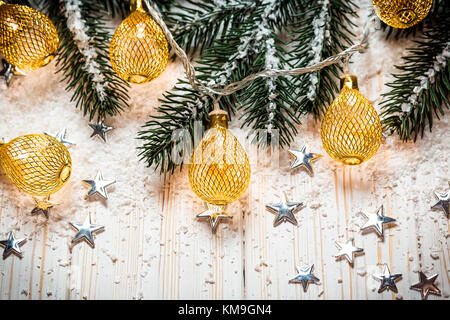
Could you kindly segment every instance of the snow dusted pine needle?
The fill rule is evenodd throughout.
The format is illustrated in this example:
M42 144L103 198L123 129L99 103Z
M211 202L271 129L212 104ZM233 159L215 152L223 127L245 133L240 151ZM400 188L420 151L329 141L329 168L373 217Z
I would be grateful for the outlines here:
M105 95L104 88L108 86L100 70L100 66L96 60L97 54L95 48L90 45L91 39L88 34L88 28L81 16L81 6L82 4L80 0L66 0L64 9L67 20L67 27L72 32L74 40L81 54L84 56L85 60L84 70L92 75L92 80L95 86L95 90L97 91L100 101L104 101Z

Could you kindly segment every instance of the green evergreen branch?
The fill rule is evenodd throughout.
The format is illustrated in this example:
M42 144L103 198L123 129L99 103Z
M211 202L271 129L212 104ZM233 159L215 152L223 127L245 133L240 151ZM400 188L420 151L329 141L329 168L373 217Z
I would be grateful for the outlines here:
M314 43L317 37L313 26L320 22L320 15L323 10L322 3L317 1L311 2L307 9L298 17L298 21L294 27L292 33L294 37L294 46L290 53L293 59L295 67L305 67L312 64L329 57L343 50L352 45L351 36L354 36L350 29L355 26L351 19L357 16L356 12L357 6L350 1L336 0L330 0L326 11L325 22L318 27L323 28L323 39L322 43ZM342 72L342 66L338 64L334 64L318 71L294 78L294 82L298 87L295 109L298 114L312 113L317 117L324 113L327 107L334 99L338 90L336 82ZM317 51L319 59L314 60L315 56ZM312 45L319 45L319 48L312 48Z
M82 109L84 116L88 115L91 121L96 115L99 120L107 115L115 116L128 106L127 83L120 79L110 66L109 57L109 50L110 34L109 29L105 26L104 9L94 1L83 1L81 7L81 15L87 29L86 33L91 39L89 43L90 48L96 52L93 60L99 67L101 79L95 79L92 73L88 72L86 64L86 57L77 45L74 35L68 28L65 14L64 5L61 1L50 1L47 5L47 11L49 16L53 21L59 33L60 43L57 59L58 73L64 73L63 81L67 81L66 90L74 91L71 100L76 102L76 107Z
M392 133L396 132L403 140L416 139L420 134L422 138L426 126L431 132L434 118L444 115L444 108L449 109L450 71L450 5L443 3L434 19L427 20L424 33L418 40L414 41L418 46L407 50L407 55L403 57L403 64L395 67L400 71L392 76L396 79L385 85L391 88L389 92L383 94L382 109L382 124Z

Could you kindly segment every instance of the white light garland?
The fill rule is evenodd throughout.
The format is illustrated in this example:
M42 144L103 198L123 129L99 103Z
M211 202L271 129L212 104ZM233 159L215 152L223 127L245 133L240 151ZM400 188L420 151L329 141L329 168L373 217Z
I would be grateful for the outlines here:
M97 56L96 50L90 45L91 39L88 34L88 28L85 24L85 20L82 19L81 14L81 8L82 2L79 0L66 0L64 4L65 14L67 18L67 26L73 35L73 38L80 52L84 57L85 60L83 69L92 75L92 79L96 90L101 101L104 101L106 94L104 89L109 86L102 74L100 66L96 60Z

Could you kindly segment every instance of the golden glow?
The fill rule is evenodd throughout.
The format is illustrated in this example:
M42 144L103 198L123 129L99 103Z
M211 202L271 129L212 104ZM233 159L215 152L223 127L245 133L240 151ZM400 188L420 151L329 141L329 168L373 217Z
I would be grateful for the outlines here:
M395 28L408 28L413 26L418 23L426 17L432 5L432 0L373 0L374 9L378 17L387 24Z
M59 40L57 32L55 27L48 17L36 10L27 6L11 4L0 3L0 51L4 56L7 61L20 69L25 70L37 69L49 63L54 57L58 48Z
M210 204L218 206L224 206L236 200L244 193L248 186L251 173L249 160L245 151L238 141L226 127L226 115L221 114L217 115L212 115L212 127L207 131L199 144L196 148L191 160L189 167L189 178L190 184L194 192L203 200Z
M371 158L377 151L381 143L382 137L382 126L377 112L367 99L359 93L356 76L346 76L341 81L341 92L329 107L323 119L321 130L321 138L325 149L332 158L348 165L356 165Z
M136 83L143 83L154 79L162 73L168 62L168 44L161 28L142 8L140 2L136 8L119 26L115 32L110 45L110 56L111 64L116 73L125 81Z
M70 177L71 171L71 157L66 147L60 142L52 137L41 134L35 134L31 135L25 135L14 139L8 143L0 145L0 162L6 174L17 187L25 192L35 196L47 196L54 193L60 189Z

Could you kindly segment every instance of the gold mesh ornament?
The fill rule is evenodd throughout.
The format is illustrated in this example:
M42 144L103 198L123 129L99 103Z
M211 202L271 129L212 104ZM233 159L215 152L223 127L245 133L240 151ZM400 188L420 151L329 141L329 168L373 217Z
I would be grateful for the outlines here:
M115 32L110 45L110 58L112 66L116 73L125 81L136 83L143 83L154 79L162 73L168 62L168 45L164 34L161 28L145 11L142 6L142 2L138 0L134 2L135 9L119 26Z
M236 138L227 128L227 115L222 111L215 111L210 114L212 126L205 134L203 138L195 150L189 166L189 178L190 184L193 190L201 199L214 206L224 206L236 200L244 193L248 186L251 172L249 160L245 151Z
M348 165L356 165L371 158L377 151L380 145L382 138L382 126L377 112L367 99L359 93L356 76L346 76L341 79L341 92L329 107L324 117L321 128L321 138L325 149L332 158Z
M418 23L426 17L432 5L432 0L373 0L374 9L378 17L387 24L395 28L408 28L413 26Z
M54 57L58 48L59 40L57 32L55 27L49 18L42 13L34 9L24 5L8 4L0 1L0 51L8 62L22 70L31 70L47 65Z
M0 144L0 162L6 174L17 187L23 191L34 196L47 196L54 193L60 189L70 177L71 171L71 157L66 147L60 142L54 138L43 134L33 134L18 137L6 144Z

